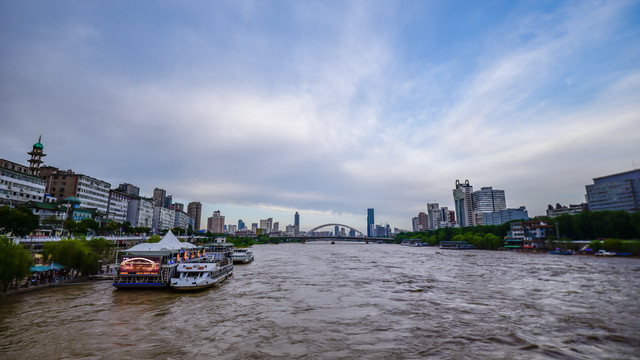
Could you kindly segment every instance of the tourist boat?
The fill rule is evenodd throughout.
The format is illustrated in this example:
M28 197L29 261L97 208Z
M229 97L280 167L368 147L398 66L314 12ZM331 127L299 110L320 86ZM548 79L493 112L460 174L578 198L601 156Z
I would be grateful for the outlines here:
M159 243L143 243L136 245L129 249L118 252L114 266L115 272L112 285L118 289L141 288L167 288L171 278L175 276L176 269L180 263L195 261L205 255L205 250L189 243L181 242L169 231Z
M233 273L233 264L227 262L225 263L215 260L215 257L211 256L196 262L182 263L177 266L176 271L176 277L171 278L170 285L173 289L181 291L193 291L208 288L220 283Z
M248 248L246 248L241 249L235 249L233 253L231 255L231 259L232 259L234 263L242 263L246 264L252 262L254 259L253 253L252 249Z

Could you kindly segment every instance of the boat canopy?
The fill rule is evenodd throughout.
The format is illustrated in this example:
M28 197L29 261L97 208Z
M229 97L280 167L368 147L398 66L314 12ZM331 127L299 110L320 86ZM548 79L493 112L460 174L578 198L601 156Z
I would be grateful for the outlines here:
M48 265L37 265L30 267L30 271L33 272L42 272L52 270L58 270L63 269L66 267L65 266L55 262Z
M143 251L153 251L174 250L189 249L196 248L196 246L192 244L185 242L180 242L170 230L158 243L142 243L134 246L126 251L132 252Z

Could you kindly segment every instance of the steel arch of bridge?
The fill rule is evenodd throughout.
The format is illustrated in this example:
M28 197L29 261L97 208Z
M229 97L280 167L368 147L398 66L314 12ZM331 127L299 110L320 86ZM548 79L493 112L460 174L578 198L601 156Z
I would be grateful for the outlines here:
M307 231L304 237L310 237L311 234L315 231L322 228L330 226L339 226L347 228L354 231L364 237L365 236L363 233L356 229L350 226L342 224L334 223L327 223L329 224L324 224L313 228Z

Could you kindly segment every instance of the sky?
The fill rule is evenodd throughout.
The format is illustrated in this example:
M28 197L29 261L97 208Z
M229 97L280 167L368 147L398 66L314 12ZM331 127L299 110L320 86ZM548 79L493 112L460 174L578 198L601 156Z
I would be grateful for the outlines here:
M84 174L118 185L125 182L141 187L141 195L151 196L155 187L164 188L176 202L203 202L203 225L214 210L220 210L229 225L242 218L247 225L271 216L284 229L299 211L302 231L326 223L346 224L366 233L366 208L375 208L375 223L411 230L411 219L433 202L452 209L455 180L468 180L475 189L486 186L505 191L508 208L526 206L530 216L543 215L548 204L578 204L585 201L585 187L594 178L640 167L640 1L362 1L4 1L0 2L0 157L27 165L27 152L42 134L46 164Z

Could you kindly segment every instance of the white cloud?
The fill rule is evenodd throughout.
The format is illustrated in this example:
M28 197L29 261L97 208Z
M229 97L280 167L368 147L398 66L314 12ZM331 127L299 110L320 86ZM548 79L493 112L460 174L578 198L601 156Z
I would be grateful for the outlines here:
M54 25L48 35L3 44L1 50L13 54L3 60L2 107L0 129L16 132L28 143L42 131L51 164L101 177L138 184L149 194L156 185L179 197L240 207L283 213L304 209L309 218L343 217L357 221L370 205L394 226L408 227L410 219L430 200L450 204L454 180L467 178L476 186L505 187L510 206L528 205L538 214L545 203L581 201L585 181L596 175L623 170L637 152L639 80L637 69L610 69L608 61L590 65L598 72L588 76L581 69L615 33L626 3L578 3L557 10L510 18L472 39L484 45L474 59L439 60L429 55L408 62L402 49L426 44L400 44L403 27L388 4L340 4L337 9L325 3L285 6L277 24L270 24L260 3L249 2L217 9L209 20L204 10L191 15L197 22L170 21L170 31L150 22L146 31L159 30L169 38L157 38L83 22ZM18 156L23 156L22 143L2 137ZM141 48L118 48L116 39L125 33L127 43ZM548 183L561 184L563 191L549 189ZM447 34L428 34L429 38L446 38ZM593 151L603 140L611 144Z

